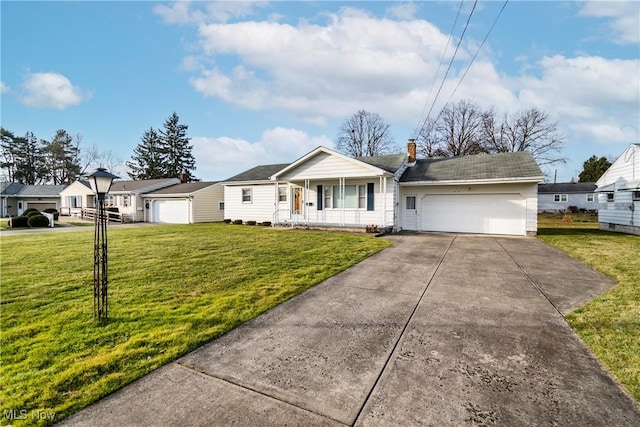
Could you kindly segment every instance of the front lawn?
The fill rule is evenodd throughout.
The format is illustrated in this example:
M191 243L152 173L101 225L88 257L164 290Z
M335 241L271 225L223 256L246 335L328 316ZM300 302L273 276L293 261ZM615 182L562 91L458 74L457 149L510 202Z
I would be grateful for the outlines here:
M2 283L0 320L2 389L0 393L3 415L12 410L56 414L55 422L168 362L177 358L310 287L388 246L388 241L361 234L315 232L220 224L193 224L187 225L124 228L112 227L109 232L109 321L103 325L94 321L92 289L93 231L89 229L70 233L46 233L2 237L0 242ZM30 415L25 421L2 419L3 423L36 424ZM39 424L51 423L40 419Z
M571 313L566 317L567 321L600 360L630 392L636 400L640 402L640 237L631 235L598 230L596 224L589 228L573 228L557 225L553 228L539 228L538 235L539 239L565 252L615 280L619 283L616 287Z

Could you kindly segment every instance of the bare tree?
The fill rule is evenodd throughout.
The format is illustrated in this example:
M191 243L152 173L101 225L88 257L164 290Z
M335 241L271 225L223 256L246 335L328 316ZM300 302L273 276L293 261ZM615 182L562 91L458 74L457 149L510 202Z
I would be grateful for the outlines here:
M439 157L451 157L478 154L488 152L482 143L482 114L480 108L475 104L467 100L462 100L454 104L445 107L436 121L436 125L435 129L439 142L438 147L435 151L435 155Z
M427 118L421 127L415 132L415 136L418 153L423 157L427 158L436 157L440 143L436 129L436 124L435 120L431 118Z
M354 157L365 157L389 154L397 150L389 131L389 125L385 123L381 116L375 113L370 113L364 110L360 110L344 121L339 131L337 138L337 150L342 153Z
M560 153L564 146L564 139L558 129L558 123L550 120L547 114L535 108L520 111L511 116L505 115L501 123L497 123L493 109L483 114L483 143L490 152L505 152L530 151L540 166L567 162L564 158L560 157Z

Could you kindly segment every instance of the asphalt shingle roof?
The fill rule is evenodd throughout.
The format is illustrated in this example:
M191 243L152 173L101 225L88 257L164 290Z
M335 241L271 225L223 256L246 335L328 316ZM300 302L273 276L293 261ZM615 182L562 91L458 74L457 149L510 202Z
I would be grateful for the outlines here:
M476 155L446 158L418 159L413 167L407 168L400 180L401 182L442 181L453 181L495 179L509 179L543 177L543 174L530 152L520 152Z
M227 179L226 182L234 181L238 182L245 181L263 181L269 180L269 177L273 175L277 172L283 169L289 165L289 162L284 164L260 165Z
M538 193L591 193L595 192L596 188L596 184L592 182L579 182L575 183L544 183L538 184Z
M110 193L115 192L119 192L134 191L148 187L162 182L166 182L172 178L161 178L159 179L137 180L113 181L112 185L109 191Z
M369 157L356 157L355 159L379 168L389 172L394 173L402 166L406 158L406 154L396 154L394 155L375 156Z
M218 182L194 182L190 183L184 183L178 184L160 189L146 194L147 195L173 194L188 194L216 184Z
M12 195L17 195L27 197L53 197L58 196L61 191L67 186L65 185L27 185L16 183L11 183L2 194L7 196Z

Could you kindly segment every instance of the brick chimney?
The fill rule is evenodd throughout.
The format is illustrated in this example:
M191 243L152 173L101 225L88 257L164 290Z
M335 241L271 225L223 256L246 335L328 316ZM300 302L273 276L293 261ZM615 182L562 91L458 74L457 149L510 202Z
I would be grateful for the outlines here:
M409 139L408 141L407 148L408 160L407 160L409 164L414 164L416 161L416 146L415 139Z
M188 174L187 174L186 170L184 170L180 173L179 178L181 183L187 183L188 178Z

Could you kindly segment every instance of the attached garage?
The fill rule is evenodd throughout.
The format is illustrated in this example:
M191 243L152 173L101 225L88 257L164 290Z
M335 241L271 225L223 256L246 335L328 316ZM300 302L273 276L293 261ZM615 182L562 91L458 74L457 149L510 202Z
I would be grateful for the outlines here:
M525 199L519 194L477 194L462 195L446 194L444 195L425 195L422 200L420 230L425 231L434 231L491 234L526 235L526 206Z
M190 221L189 216L189 200L181 199L179 200L153 200L151 206L151 222L160 223L188 224Z
M401 228L406 230L507 235L535 235L537 231L537 184L544 178L531 153L525 152L445 158L420 159L406 169L399 181L400 192L399 209Z

